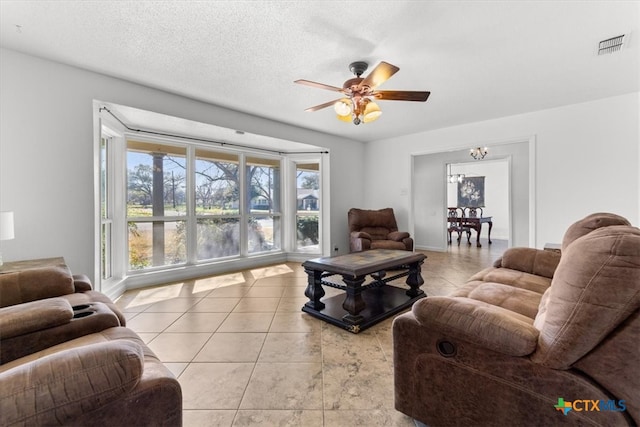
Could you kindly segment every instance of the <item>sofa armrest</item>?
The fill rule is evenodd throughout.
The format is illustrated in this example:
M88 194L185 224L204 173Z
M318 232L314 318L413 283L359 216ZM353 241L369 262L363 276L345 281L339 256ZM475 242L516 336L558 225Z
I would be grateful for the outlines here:
M363 239L372 240L372 238L370 234L365 232L359 231L361 232L351 232L351 234L350 234L352 239Z
M123 340L115 340L61 351L0 373L0 425L65 425L76 417L112 402L133 389L139 383L143 369L144 356L141 346L134 342Z
M40 300L11 306L0 309L0 329L1 339L6 339L54 327L68 323L72 320L74 313L72 308L68 301L63 298L50 298L52 299Z
M353 252L365 251L371 248L371 243L372 239L371 235L365 232L354 232L356 231L350 233L350 251Z
M512 356L525 356L532 353L536 349L539 332L526 317L508 310L479 301L467 298L455 297L427 297L415 303L412 309L414 315L423 327L439 330L453 338L459 338L479 346L504 354Z
M73 281L75 292L84 292L92 290L92 285L90 280L87 275L81 274L75 274L71 277L73 277Z
M395 231L388 234L387 239L390 240L401 242L405 239L410 237L410 233L406 232Z
M504 252L501 258L494 263L495 267L507 268L549 278L552 278L559 263L561 257L560 253L553 251L548 251L531 248L518 247L508 249Z

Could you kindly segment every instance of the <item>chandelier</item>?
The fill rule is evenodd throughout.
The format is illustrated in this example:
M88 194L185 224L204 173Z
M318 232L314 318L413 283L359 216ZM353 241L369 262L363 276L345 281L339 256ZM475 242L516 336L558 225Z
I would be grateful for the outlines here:
M451 171L451 164L449 164L448 167L448 172L447 179L448 183L460 183L464 180L465 176L465 174L452 174Z
M470 149L470 156L474 158L475 160L479 160L484 159L484 158L488 153L488 148L486 147L480 148L482 147L476 147L478 148L474 148Z

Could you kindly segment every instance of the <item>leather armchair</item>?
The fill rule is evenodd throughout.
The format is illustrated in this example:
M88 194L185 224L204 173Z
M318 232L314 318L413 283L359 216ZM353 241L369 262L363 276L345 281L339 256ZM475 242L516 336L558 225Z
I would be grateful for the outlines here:
M395 395L395 408L427 425L637 425L640 421L640 403L636 397L640 386L640 269L640 229L627 225L611 225L621 223L620 217L594 215L579 221L566 231L561 255L531 249L511 250L495 266L472 278L467 284L449 296L424 298L413 305L412 311L396 317L393 324ZM597 401L599 410L585 410L584 400Z
M366 210L355 208L348 210L348 222L350 234L350 252L355 252L373 249L392 249L412 251L414 243L408 232L402 232L398 230L393 208L386 208L378 210Z

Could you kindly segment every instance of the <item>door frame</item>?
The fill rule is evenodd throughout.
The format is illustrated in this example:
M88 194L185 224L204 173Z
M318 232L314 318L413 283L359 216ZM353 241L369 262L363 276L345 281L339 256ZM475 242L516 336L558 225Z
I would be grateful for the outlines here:
M417 188L422 188L415 181L415 166L416 158L422 156L439 154L463 150L467 150L472 146L487 146L491 152L491 146L507 145L528 142L528 166L529 166L528 177L528 247L537 247L536 232L536 134L523 137L517 137L480 143L477 141L459 143L454 146L444 147L435 147L431 149L418 152L410 153L410 173L409 192L408 231L415 237L416 212L415 197ZM510 194L510 235L513 234L514 223L513 219L512 208L513 194ZM509 170L509 187L511 193L513 191L512 178L512 169L510 165ZM442 212L446 207L446 190L441 200ZM448 247L444 246L441 248L429 248L429 250L446 251ZM442 173L443 178L446 174L446 163L442 164ZM442 224L443 231L446 220L443 213ZM510 238L510 244L514 240Z

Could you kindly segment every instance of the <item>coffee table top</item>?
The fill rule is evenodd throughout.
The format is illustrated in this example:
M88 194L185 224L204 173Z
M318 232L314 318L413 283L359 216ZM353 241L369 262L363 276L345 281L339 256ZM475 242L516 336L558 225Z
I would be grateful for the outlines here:
M326 257L313 259L305 261L302 265L308 269L318 270L357 277L406 264L422 261L426 258L425 254L400 250L378 249L375 249L333 257Z

